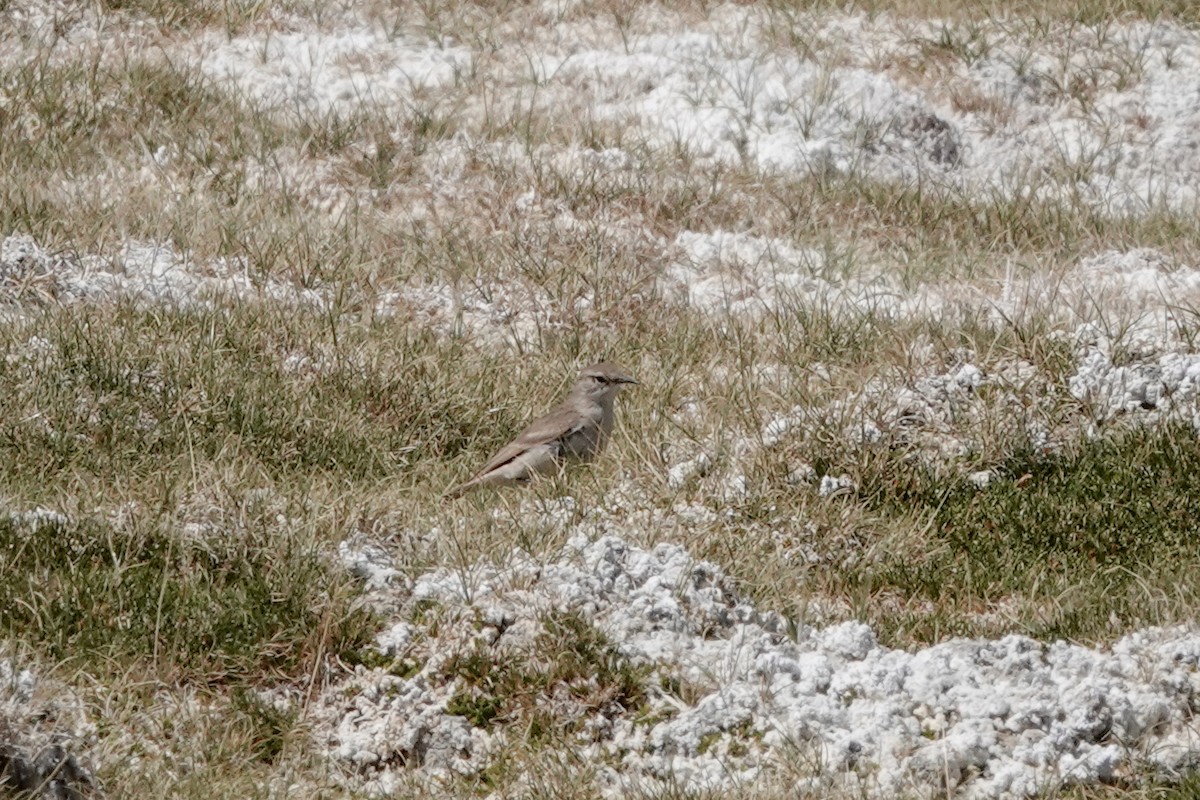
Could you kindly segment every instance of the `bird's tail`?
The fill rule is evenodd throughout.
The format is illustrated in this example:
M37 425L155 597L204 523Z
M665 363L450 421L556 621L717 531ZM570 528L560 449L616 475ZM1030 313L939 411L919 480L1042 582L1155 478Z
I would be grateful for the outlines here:
M445 492L442 496L442 502L448 502L459 498L476 487L476 481L472 480L455 486Z

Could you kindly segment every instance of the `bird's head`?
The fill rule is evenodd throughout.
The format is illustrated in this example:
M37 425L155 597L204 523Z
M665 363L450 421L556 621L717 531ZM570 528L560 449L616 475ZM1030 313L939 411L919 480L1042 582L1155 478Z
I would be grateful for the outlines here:
M623 388L628 385L636 385L638 382L624 370L616 365L608 362L601 362L588 366L582 370L574 386L574 391L583 395L600 401L611 399Z

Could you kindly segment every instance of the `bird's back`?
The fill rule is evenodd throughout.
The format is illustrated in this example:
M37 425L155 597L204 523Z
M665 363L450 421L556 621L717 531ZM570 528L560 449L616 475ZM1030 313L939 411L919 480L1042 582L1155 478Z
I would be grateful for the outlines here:
M570 451L574 450L586 434L585 429L593 425L591 415L581 414L572 400L568 400L536 419L511 442L500 450L470 479L474 481L520 456L532 448L548 445L555 451L552 455L574 455Z

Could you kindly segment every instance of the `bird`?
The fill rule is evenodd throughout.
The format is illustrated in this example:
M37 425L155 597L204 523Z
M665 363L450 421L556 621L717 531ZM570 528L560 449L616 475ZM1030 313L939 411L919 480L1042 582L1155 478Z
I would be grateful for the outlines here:
M614 399L623 387L639 383L623 369L611 362L599 362L583 368L566 398L556 407L534 421L499 451L470 479L450 490L446 496L450 500L478 488L530 483L536 476L554 472L567 463L579 463L592 461L605 445L614 425Z

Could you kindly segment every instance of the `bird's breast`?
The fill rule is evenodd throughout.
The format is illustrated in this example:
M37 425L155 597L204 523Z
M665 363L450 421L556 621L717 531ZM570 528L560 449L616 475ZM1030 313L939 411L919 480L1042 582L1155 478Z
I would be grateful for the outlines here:
M588 426L584 429L571 433L563 442L564 456L577 461L589 461L594 457L603 445L605 434L601 426Z

